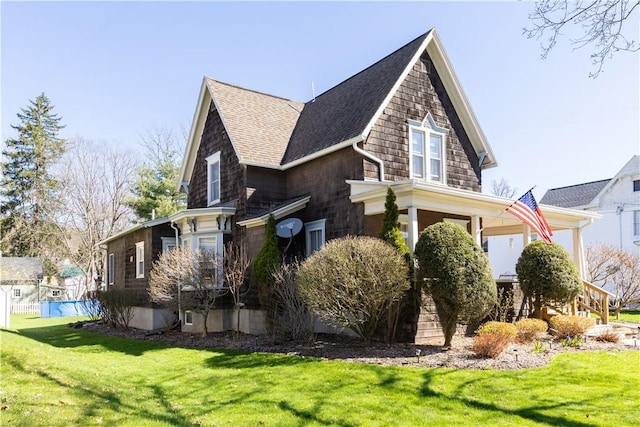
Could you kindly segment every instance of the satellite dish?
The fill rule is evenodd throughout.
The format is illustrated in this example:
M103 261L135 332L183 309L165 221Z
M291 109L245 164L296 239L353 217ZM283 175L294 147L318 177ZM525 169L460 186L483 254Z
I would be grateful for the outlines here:
M297 218L291 218L283 220L276 225L276 233L279 237L286 238L290 238L298 234L302 230L303 224L301 220Z

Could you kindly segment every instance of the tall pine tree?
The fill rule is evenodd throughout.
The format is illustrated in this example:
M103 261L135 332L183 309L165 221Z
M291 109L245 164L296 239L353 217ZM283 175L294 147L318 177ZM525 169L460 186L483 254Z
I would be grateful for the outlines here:
M2 172L0 210L0 230L2 234L0 248L5 256L15 256L38 257L43 260L46 270L50 273L55 260L61 251L62 245L55 218L61 185L54 177L52 168L65 151L66 141L58 137L59 132L64 126L60 124L61 118L52 111L54 107L45 95L41 94L18 113L19 124L10 126L18 133L17 138L10 138L5 141L6 147L3 151L1 167Z

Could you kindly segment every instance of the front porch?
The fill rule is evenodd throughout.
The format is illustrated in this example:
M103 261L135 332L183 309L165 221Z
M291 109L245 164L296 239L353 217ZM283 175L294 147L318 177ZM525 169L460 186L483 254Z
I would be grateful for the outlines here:
M515 201L512 199L413 180L394 182L364 181L350 180L351 193L350 198L353 203L364 203L365 234L376 234L379 229L384 207L387 187L391 186L396 196L396 202L401 213L401 224L405 232L409 248L414 249L421 231L428 226L441 221L455 222L465 227L480 246L483 242L483 237L513 235L520 235L525 247L533 240L530 227L504 210ZM601 216L596 213L539 204L552 231L570 230L572 238L573 258L583 280L586 270L583 250L582 231ZM584 281L583 292L572 305L570 311L575 314L579 308L597 313L604 324L608 323L608 296L605 291Z

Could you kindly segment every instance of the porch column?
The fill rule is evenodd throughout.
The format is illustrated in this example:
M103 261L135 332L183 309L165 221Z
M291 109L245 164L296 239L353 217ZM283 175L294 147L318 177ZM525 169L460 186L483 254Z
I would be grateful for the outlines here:
M471 216L471 234L474 239L478 245L482 247L481 229L480 226L480 217L478 216Z
M582 236L579 228L572 228L572 236L573 250L574 262L578 269L581 279L585 279L585 268L583 254L583 247Z
M528 225L523 223L523 248L524 248L529 244L531 243L530 228Z
M419 235L418 226L418 221L417 208L411 205L408 209L408 240L409 248L412 253L415 249Z

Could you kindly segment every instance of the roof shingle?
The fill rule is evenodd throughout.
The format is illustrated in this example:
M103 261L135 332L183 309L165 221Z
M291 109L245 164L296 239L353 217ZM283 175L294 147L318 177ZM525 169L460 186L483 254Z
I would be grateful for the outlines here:
M567 208L585 206L591 203L594 199L610 181L612 179L607 179L575 185L551 189L546 192L540 201L541 204L545 204L555 206Z

